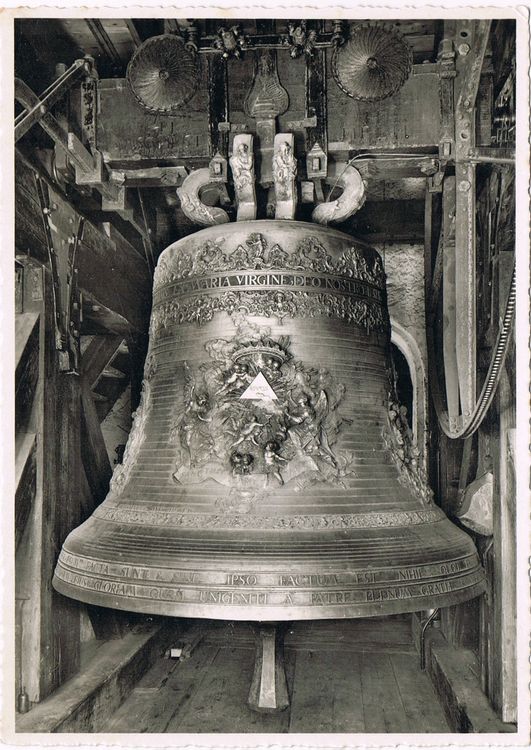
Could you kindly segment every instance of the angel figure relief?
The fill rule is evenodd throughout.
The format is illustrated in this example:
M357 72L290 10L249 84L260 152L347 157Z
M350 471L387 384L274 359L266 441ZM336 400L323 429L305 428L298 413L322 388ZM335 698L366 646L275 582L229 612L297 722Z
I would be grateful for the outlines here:
M208 426L213 419L209 415L211 404L208 393L197 389L188 364L185 360L184 364L185 396L186 406L183 413L174 424L170 433L171 440L177 438L182 448L186 451L190 466L194 466L201 462L203 457L209 453L212 447L212 439Z
M352 472L353 458L348 451L337 449L336 444L344 420L337 412L345 390L326 369L309 368L292 357L287 336L274 340L265 332L248 334L240 335L229 341L221 339L209 341L205 347L211 359L194 370L184 363L184 406L175 417L171 435L177 446L177 460L173 480L180 484L192 484L210 480L239 490L291 486L296 492L322 480L343 485L344 476Z

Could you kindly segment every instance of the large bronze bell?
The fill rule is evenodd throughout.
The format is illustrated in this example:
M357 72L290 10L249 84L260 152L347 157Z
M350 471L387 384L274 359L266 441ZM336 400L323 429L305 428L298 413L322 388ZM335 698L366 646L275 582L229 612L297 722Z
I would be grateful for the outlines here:
M382 261L376 251L342 233L312 224L269 220L211 226L173 244L162 253L156 272L149 346L142 395L122 465L115 470L107 500L65 540L53 581L58 592L83 601L112 608L167 615L257 621L357 617L415 611L458 603L484 591L484 576L472 539L451 523L433 501L404 416L394 396L390 363L390 332Z

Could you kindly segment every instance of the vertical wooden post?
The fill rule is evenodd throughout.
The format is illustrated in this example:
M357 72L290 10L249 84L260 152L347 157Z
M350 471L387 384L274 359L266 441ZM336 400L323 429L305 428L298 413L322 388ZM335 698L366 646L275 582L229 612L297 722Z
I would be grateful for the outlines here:
M456 345L461 411L466 421L472 413L476 399L476 187L475 165L468 160L470 149L475 146L476 119L476 99L489 36L490 21L484 20L471 23L465 22L458 24L461 33L467 33L471 39L470 50L461 62L457 60L458 78L461 82L455 109L456 119L455 153L456 205L456 234L455 239L457 272L455 284L456 318Z
M515 722L517 718L516 669L516 543L516 479L513 461L515 448L516 411L512 385L505 369L502 375L499 388L500 428L500 436L498 449L494 511L494 579L493 604L496 636L496 651L494 661L494 674L491 683L491 698L503 721Z
M79 631L79 604L58 594L52 589L51 580L60 548L67 535L80 522L79 495L81 462L80 455L80 422L81 406L79 377L59 372L58 367L52 301L52 280L45 273L44 316L45 323L43 353L44 357L43 390L43 497L41 579L42 600L41 607L41 698L49 694L79 669L80 636Z
M443 189L443 215L442 220L443 242L442 246L443 258L443 339L444 369L449 422L451 427L456 427L459 413L459 387L457 375L458 371L458 361L456 349L456 321L457 317L456 302L456 239L455 196L455 177L447 177L444 182Z
M276 623L263 623L256 627L256 635L257 639L254 670L248 700L250 708L259 712L271 712L285 710L289 704L289 700L284 663L283 648L283 634Z
M63 541L67 535L79 522L80 494L80 388L79 377L59 372L55 342L55 325L53 303L53 282L50 274L44 270L40 335L39 385L36 401L37 463L37 490L33 510L25 531L17 561L17 595L25 599L20 645L22 680L32 702L40 701L79 670L80 643L79 604L56 593L51 584L55 563Z

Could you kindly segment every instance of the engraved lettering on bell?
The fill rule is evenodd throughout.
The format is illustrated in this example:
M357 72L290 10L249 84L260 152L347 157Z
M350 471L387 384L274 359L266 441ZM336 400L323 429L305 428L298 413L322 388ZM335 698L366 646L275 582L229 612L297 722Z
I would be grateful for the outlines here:
M233 313L239 311L248 315L261 314L281 321L288 317L310 317L323 316L343 319L364 329L366 333L384 331L389 324L382 291L385 287L383 266L379 255L351 242L335 259L319 238L313 235L298 240L291 252L287 252L281 245L260 232L252 232L244 241L231 246L226 237L209 238L193 252L184 250L164 253L155 272L154 303L150 332L153 336L175 322L203 325L212 320L217 312ZM276 272L255 274L250 271L272 271ZM289 270L301 272L297 274L284 273Z

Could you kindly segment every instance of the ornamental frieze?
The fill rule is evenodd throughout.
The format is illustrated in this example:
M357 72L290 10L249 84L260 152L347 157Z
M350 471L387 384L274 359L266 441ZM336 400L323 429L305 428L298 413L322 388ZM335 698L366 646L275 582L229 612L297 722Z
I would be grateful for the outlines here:
M151 319L150 335L155 334L172 324L195 323L202 326L212 320L216 312L225 312L230 315L240 312L250 315L270 317L281 323L287 317L300 317L311 318L322 316L339 319L365 330L367 334L386 331L388 320L383 306L378 303L332 293L317 293L301 291L282 291L269 289L257 291L223 291L215 294L191 296L184 299L174 299L154 307Z
M196 253L180 250L171 255L163 255L155 271L155 288L186 278L241 269L266 270L273 268L343 275L349 278L357 279L382 289L385 287L385 276L381 259L377 253L368 257L359 248L352 246L344 251L335 261L317 237L310 236L301 240L294 251L288 253L277 243L270 243L262 233L252 233L244 242L231 249L224 248L225 238L221 237L214 240L207 240Z
M181 528L214 529L235 529L290 530L295 529L306 530L380 528L399 527L434 523L443 519L442 512L437 507L415 511L404 511L351 514L296 514L287 516L260 514L258 510L251 514L243 514L237 511L217 513L198 513L175 510L158 511L133 507L119 507L99 506L94 515L99 518L120 523L147 523L153 526L175 526Z

